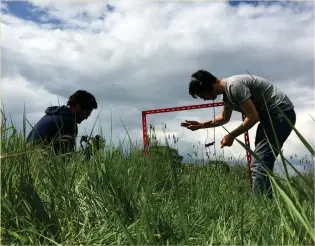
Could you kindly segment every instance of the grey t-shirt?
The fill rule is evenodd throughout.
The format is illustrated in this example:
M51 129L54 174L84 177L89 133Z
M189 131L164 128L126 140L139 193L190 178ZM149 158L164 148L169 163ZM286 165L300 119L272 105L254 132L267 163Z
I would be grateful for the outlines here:
M240 105L244 103L248 98L251 98L257 110L259 115L267 116L268 114L265 105L264 96L268 107L269 113L273 114L277 114L278 112L276 105L283 111L289 110L294 108L293 104L287 96L276 86L271 84L270 82L263 78L258 76L244 74L246 75L237 75L229 77L222 79L224 88L223 101L226 106L234 110L242 113Z

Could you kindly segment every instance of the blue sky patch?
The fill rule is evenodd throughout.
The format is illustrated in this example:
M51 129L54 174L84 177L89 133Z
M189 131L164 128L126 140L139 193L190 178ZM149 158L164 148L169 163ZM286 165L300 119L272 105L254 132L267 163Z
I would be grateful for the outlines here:
M57 25L61 24L61 20L55 19L50 18L46 12L38 8L31 3L26 1L3 1L2 3L6 5L6 9L1 11L4 13L8 13L17 17L23 19L43 24L53 24Z
M47 12L42 9L37 7L31 3L26 1L2 1L2 5L6 6L4 7L6 8L2 8L1 12L5 14L10 14L19 18L41 24L51 24L57 26L61 28L63 24L61 20L55 18L51 18L51 16L49 16ZM115 9L115 7L111 5L107 4L106 5L106 10L109 12L113 12ZM83 18L87 18L86 17L85 13L81 13L83 14L77 17ZM99 19L104 19L105 16L100 16Z
M22 19L29 20L37 23L48 24L46 23L58 25L62 24L60 20L56 19L52 19L52 18L48 16L47 12L37 7L31 3L26 1L2 1L2 2L6 7L6 9L2 9L1 12L4 13L9 13L13 15ZM257 5L259 1L229 1L230 6L238 6L242 3L248 4ZM107 10L109 12L111 12L115 11L115 7L112 5L106 4ZM104 16L101 16L100 19L104 19ZM85 17L83 12L83 18Z
M5 14L10 14L17 17L25 20L32 21L39 24L49 24L57 28L63 29L65 23L64 23L59 19L51 17L45 10L37 7L31 3L26 1L2 1L2 6L1 12ZM287 1L228 1L229 5L235 7L245 4L247 4L255 6L263 4L264 5L280 4L284 6L293 2ZM81 12L77 17L84 21L89 21L87 16L85 12ZM111 12L115 11L115 6L106 4L106 11ZM103 13L97 18L104 20L107 14ZM76 29L76 27L71 27L71 29ZM302 6L299 6L298 3L296 5L302 8Z
M242 3L243 4L250 4L256 6L258 5L259 1L229 1L228 3L232 6L238 6Z

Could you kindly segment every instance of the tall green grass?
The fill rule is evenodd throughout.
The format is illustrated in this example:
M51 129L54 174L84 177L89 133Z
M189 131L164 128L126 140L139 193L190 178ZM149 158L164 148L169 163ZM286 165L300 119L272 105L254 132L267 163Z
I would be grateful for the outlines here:
M49 148L45 152L25 146L25 125L21 132L10 123L6 122L1 129L1 153L16 153L27 151L22 155L1 159L1 245L48 244L82 244L86 245L97 244L123 244L168 245L172 244L211 245L261 244L276 245L310 245L314 243L314 179L313 174L281 178L271 174L275 197L271 200L261 196L251 196L246 166L238 165L230 168L230 172L226 172L214 165L206 165L186 168L179 165L171 152L164 148L160 151L151 151L148 157L144 157L142 149L130 141L130 150L126 151L120 146L114 146L111 140L107 141L104 151L99 151L88 162L83 162L82 152L66 157L56 156Z

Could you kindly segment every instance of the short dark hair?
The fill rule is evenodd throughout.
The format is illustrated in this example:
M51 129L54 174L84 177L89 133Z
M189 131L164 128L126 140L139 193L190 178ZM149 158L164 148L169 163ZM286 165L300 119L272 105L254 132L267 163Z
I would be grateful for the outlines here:
M88 110L93 109L97 109L98 106L95 98L92 94L84 90L77 90L75 93L70 96L68 102L67 101L67 106L75 106L79 104L83 108L81 109L86 109Z
M198 70L198 71L192 74L191 76L191 80L189 84L189 93L193 98L197 98L197 95L202 92L208 91L212 91L213 89L213 85L217 80L217 78L209 72L205 70Z

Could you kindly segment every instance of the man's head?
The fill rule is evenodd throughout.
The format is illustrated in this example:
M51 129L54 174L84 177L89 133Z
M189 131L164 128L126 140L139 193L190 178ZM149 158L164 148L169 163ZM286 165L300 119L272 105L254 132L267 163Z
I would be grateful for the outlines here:
M69 98L67 105L74 115L78 124L82 123L81 122L89 117L93 109L97 109L98 106L95 97L90 93L84 90L79 90L72 94Z
M191 76L191 80L189 84L189 93L193 98L197 98L197 97L201 98L205 100L214 100L216 99L218 94L216 90L215 89L215 84L217 83L218 79L213 75L207 71L205 70L198 70L198 71L192 74Z

